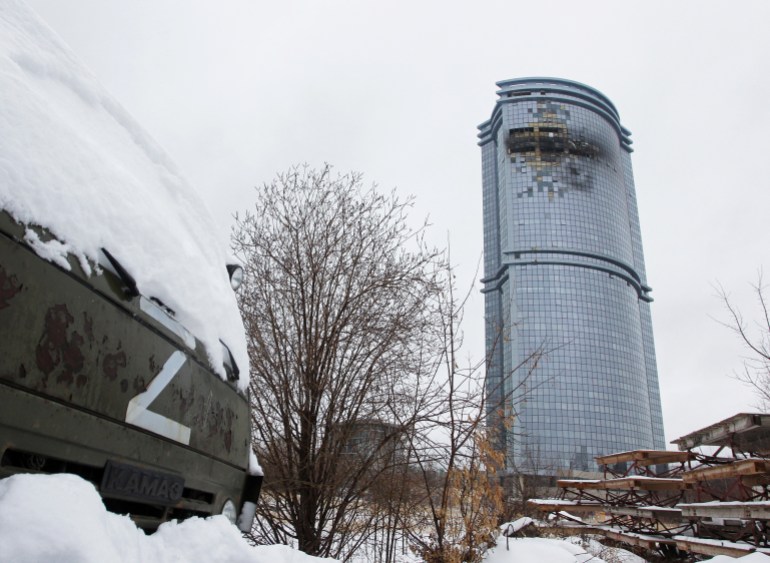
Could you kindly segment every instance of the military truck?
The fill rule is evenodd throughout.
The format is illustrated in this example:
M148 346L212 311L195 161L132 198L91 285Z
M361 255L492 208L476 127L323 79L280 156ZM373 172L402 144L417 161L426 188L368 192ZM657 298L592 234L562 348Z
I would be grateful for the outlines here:
M138 525L150 531L166 520L224 513L243 530L250 529L262 479L250 449L250 422L247 392L236 386L239 368L223 342L226 379L214 373L201 343L175 317L175 313L156 298L140 294L132 274L120 264L120 248L105 248L87 274L81 261L68 254L68 269L42 258L29 244L30 232L44 242L54 239L44 227L19 224L8 212L0 210L0 478L17 473L74 473L95 484L110 511L129 514ZM230 267L231 279L239 275L238 267Z

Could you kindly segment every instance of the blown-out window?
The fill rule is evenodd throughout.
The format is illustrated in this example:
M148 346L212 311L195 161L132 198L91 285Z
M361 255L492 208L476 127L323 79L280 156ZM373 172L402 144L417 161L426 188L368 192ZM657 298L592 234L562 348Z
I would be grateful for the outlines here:
M508 138L507 145L509 153L540 152L545 153L564 152L566 148L567 135L566 134L566 127L550 126L540 126L536 125L534 126L511 129Z
M598 153L598 147L582 139L573 139L569 138L566 126L558 124L536 125L511 129L506 143L509 154L522 153L535 153L542 156L564 153L580 156L595 157Z

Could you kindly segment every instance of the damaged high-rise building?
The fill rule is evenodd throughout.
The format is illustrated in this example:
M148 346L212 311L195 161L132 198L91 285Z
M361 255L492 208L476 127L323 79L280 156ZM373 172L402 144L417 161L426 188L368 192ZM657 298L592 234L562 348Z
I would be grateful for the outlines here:
M498 82L498 97L490 119L479 126L483 168L484 276L487 357L487 405L494 419L506 415L513 424L499 436L510 470L553 475L568 470L595 471L594 456L633 449L664 449L664 434L650 313L650 288L647 284L631 161L630 132L621 125L617 110L609 99L591 87L572 81L549 78L523 78ZM532 354L542 348L546 351L534 370Z

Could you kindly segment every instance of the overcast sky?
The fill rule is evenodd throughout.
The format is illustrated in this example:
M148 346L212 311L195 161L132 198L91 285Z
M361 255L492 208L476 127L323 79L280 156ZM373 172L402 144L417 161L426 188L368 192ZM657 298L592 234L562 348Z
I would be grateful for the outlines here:
M269 2L254 0L27 0L84 61L104 85L171 155L190 182L198 188L228 237L232 213L249 208L256 187L294 163L333 164L339 171L363 171L367 180L417 198L414 217L430 216L433 241L444 246L449 239L461 284L476 286L467 314L466 339L474 356L483 356L483 311L476 270L482 249L480 150L476 144L476 126L491 116L497 80L525 76L557 76L587 83L611 97L634 141L633 158L649 284L654 288L652 309L667 441L733 414L755 408L752 392L729 376L741 367L742 350L733 334L717 322L727 318L714 286L721 284L750 317L758 318L748 286L764 266L770 281L770 174L763 166L770 163L770 1L724 3L703 0L670 2L564 1L499 2L322 0Z

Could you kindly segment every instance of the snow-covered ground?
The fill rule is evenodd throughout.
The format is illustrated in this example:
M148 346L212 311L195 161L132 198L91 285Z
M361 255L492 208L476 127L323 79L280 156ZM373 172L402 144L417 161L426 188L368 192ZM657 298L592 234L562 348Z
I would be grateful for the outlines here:
M103 87L56 34L19 0L0 1L0 207L22 223L43 225L61 241L42 242L30 228L25 239L41 256L67 269L66 254L76 255L87 272L99 260L102 247L114 255L135 279L141 294L158 299L177 313L177 319L204 343L213 367L224 375L222 339L230 349L241 371L241 387L247 384L249 370L243 326L226 270L229 254L226 241L217 239L219 231L201 198L178 171L166 154Z
M590 540L584 543L578 538L553 539L545 538L524 538L510 539L507 549L505 538L501 537L496 548L489 553L485 561L489 563L585 563L645 563L644 559L622 549L605 547L595 540Z
M238 530L223 515L205 519L193 518L180 523L172 522L161 525L156 534L146 535L128 517L107 512L94 486L77 476L63 474L59 475L18 475L0 480L0 562L111 563L166 562L301 563L324 561L284 546L251 547L243 538Z
M244 540L239 531L221 515L205 519L193 518L180 523L172 522L161 525L156 533L148 535L136 527L128 517L107 512L94 486L75 475L18 475L0 480L0 562L28 563L47 561L61 563L183 562L282 563L309 563L332 560L312 557L286 546L251 546ZM627 563L644 563L642 559L622 549L607 548L595 541L584 542L580 539L511 538L506 550L506 539L501 536L497 547L488 554L486 563ZM716 557L711 562L769 563L770 558L761 554L752 554L736 560L728 557Z

